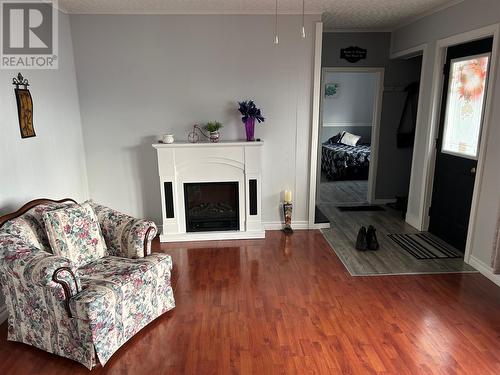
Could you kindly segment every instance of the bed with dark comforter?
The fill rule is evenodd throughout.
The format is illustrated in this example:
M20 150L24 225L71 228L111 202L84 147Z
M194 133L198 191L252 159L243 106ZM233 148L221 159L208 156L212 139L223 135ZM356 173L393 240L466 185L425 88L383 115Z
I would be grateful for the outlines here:
M322 171L326 173L328 179L333 180L360 179L367 179L370 160L370 145L364 145L350 146L339 143L327 143L322 144L322 152L321 165Z

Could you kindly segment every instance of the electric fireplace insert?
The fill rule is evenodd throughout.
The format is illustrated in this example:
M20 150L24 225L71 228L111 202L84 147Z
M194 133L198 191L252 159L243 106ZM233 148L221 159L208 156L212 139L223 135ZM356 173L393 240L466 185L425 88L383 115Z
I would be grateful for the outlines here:
M185 212L186 218L186 232L192 232L217 231L234 231L240 229L239 222L239 195L238 182L205 182L201 183L184 183Z

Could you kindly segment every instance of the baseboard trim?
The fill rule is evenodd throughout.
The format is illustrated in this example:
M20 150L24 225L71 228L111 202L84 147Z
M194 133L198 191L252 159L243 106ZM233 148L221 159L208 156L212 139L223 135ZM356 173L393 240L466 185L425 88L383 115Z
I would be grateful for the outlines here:
M265 238L265 230L260 230L258 231L226 231L218 232L220 231L208 232L197 232L187 233L160 235L160 242L190 242L194 241L229 240L257 239L261 239Z
M6 321L8 317L8 313L6 305L2 305L4 306L0 306L0 324L1 324Z
M486 277L498 286L500 287L500 275L498 274L494 274L492 269L491 267L480 260L471 255L468 262L465 263L467 263L471 266L477 269L482 275Z
M316 223L311 225L310 225L308 229L315 230L325 229L329 229L331 228L331 224L329 223Z
M374 199L372 202L372 204L383 205L391 203L394 203L398 200L394 199Z
M263 222L263 226L265 230L279 230L283 229L285 223L278 221L275 222ZM309 229L309 225L308 221L292 221L292 228L295 230L305 230Z

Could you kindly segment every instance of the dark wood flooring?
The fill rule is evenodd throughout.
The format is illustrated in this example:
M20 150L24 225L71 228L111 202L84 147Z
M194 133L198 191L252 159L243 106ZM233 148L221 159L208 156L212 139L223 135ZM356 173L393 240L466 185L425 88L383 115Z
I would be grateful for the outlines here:
M145 328L116 353L104 368L93 369L92 374L339 374L500 374L500 289L480 274L462 274L366 277L350 277L319 231L298 231L286 238L281 232L267 232L266 240L192 243L155 245L155 249L172 255L175 263L174 284L177 307ZM0 327L0 374L85 374L89 371L79 364L21 344L6 341L6 323Z

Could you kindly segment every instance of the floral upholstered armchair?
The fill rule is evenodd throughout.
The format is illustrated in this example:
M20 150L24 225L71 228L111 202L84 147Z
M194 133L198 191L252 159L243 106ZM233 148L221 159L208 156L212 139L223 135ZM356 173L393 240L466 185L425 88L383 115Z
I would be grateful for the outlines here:
M168 254L151 253L151 241L157 233L156 225L150 221L136 219L92 202L86 202L80 205L72 200L55 201L44 199L30 202L14 213L0 217L0 281L8 310L8 340L22 342L52 353L78 361L90 369L99 363L103 365L129 339L150 322L175 306L170 279L172 264L171 258Z

